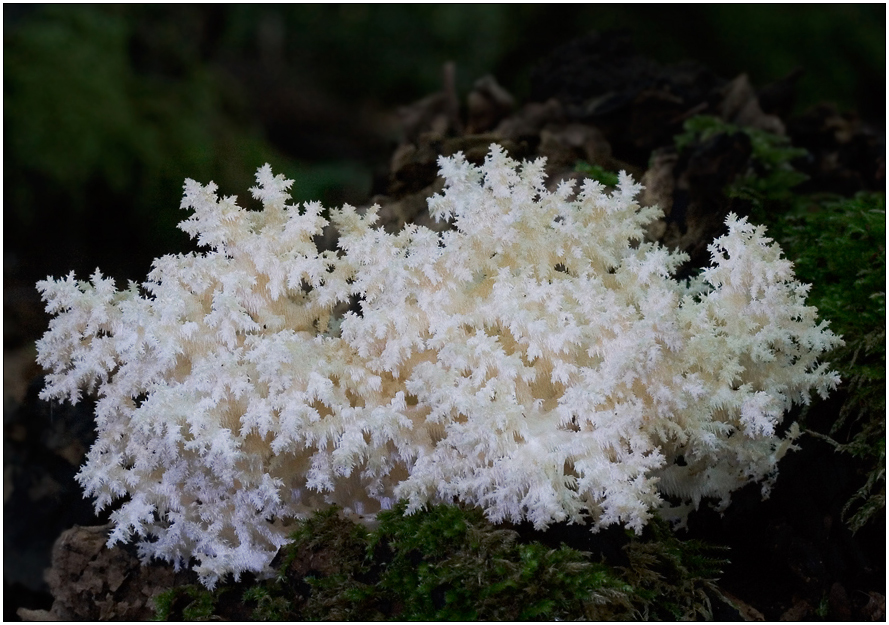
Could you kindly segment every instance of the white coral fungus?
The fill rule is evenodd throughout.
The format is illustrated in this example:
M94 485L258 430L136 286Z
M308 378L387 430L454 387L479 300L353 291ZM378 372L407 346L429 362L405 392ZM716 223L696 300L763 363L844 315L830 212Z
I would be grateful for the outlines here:
M405 497L414 511L431 501L460 500L483 508L492 521L529 519L538 528L561 521L641 528L656 510L692 508L708 497L726 504L732 491L751 481L767 481L799 430L779 427L784 413L814 390L824 396L839 380L817 357L841 342L803 301L807 291L763 228L729 215L726 235L712 242L712 265L692 284L670 277L685 256L644 240L645 225L662 214L633 201L641 188L624 172L612 194L590 179L576 192L569 182L551 192L544 186L543 159L520 165L495 144L481 168L458 155L439 159L446 190L428 201L434 217L452 220L454 229L440 234L412 224L393 236L375 228L377 206L363 215L348 205L331 213L341 249L319 253L313 240L327 223L318 203L288 206L290 181L262 166L252 193L264 210L244 210L233 197L218 198L216 185L186 181L182 207L194 212L179 226L210 251L159 258L144 284L120 291L97 271L88 283L68 277L37 284L54 319L38 346L38 361L50 372L41 398L79 400L81 389L96 390L98 438L77 478L98 509L117 504L110 543L141 535L141 553L183 564L195 557L197 570L209 586L224 574L266 570L294 520L329 502L366 515ZM339 313L350 299L360 301L360 312Z

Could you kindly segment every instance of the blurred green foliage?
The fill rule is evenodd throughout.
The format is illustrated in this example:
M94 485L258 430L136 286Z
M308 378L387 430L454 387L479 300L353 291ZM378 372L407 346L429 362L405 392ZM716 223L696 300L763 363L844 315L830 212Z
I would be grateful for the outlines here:
M4 5L4 148L6 256L27 281L70 270L92 271L98 263L110 274L131 278L143 274L151 258L188 246L185 236L173 228L182 217L177 208L184 178L218 182L222 193L245 195L257 167L266 161L295 181L295 200L318 199L330 205L367 199L373 167L384 166L385 157L341 147L336 127L321 129L317 145L300 144L300 134L283 140L281 131L300 122L285 117L270 125L265 107L279 106L268 99L325 96L316 106L338 105L346 114L367 105L386 108L409 103L440 88L442 63L456 61L459 92L465 94L475 79L490 72L520 99L527 93L530 68L554 48L591 30L631 29L640 52L666 62L689 58L704 60L726 78L747 70L757 85L776 79L800 64L810 70L800 84L803 105L823 98L883 112L885 105L885 6L880 5L762 6L698 6L682 8L652 5L249 5ZM247 84L261 74L267 81Z
M295 6L243 4L232 6L221 44L235 53L248 54L254 51L279 56L294 72L311 83L348 98L371 99L393 106L404 105L441 88L441 64L450 59L458 61L460 86L466 91L474 79L492 71L511 45L520 44L513 38L520 16L509 8L486 5L344 5L316 4Z
M360 185L365 194L369 175L358 166L348 163L301 164L270 146L257 120L251 120L241 95L190 44L189 20L176 22L164 16L158 23L170 32L153 28L148 39L140 30L139 8L50 4L36 9L7 30L4 44L5 190L5 225L17 235L10 246L32 264L45 265L46 258L87 256L83 272L103 261L114 263L106 271L132 270L131 256L141 254L143 274L149 259L187 246L185 236L174 228L184 217L177 208L186 176L203 182L218 181L222 194L238 194L246 206L252 202L247 193L257 167L267 161L296 181L295 200L329 197L331 191ZM55 266L59 272L71 267Z
M460 85L465 92L477 77L491 72L521 99L530 66L556 47L591 30L629 29L640 52L663 62L697 59L728 79L746 71L757 86L776 80L803 65L808 73L800 83L802 105L828 98L848 107L860 107L859 97L873 98L874 79L885 81L885 5L703 5L678 8L674 5L427 5L301 5L292 7L237 5L225 33L225 44L243 51L256 43L256 24L279 21L287 56L329 88L356 97L373 97L392 105L402 104L439 88L442 62L453 59L458 65Z
M789 4L752 6L736 4L708 4L701 11L716 27L702 31L696 43L702 53L696 58L707 59L705 49L715 44L717 57L726 54L726 69L732 68L728 75L747 71L755 85L763 85L789 73L796 68L803 67L806 73L798 84L798 103L804 107L823 100L833 101L842 107L855 108L862 114L879 122L885 117L886 5L850 4L829 5ZM714 38L719 38L719 44L711 43Z
M606 186L617 186L619 182L619 177L617 173L609 171L599 165L591 164L584 161L578 161L575 167L575 171L583 174L587 177L597 181Z

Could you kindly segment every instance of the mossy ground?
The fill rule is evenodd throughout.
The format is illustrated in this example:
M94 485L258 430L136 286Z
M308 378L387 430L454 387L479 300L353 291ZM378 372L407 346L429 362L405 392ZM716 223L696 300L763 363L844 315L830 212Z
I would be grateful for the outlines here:
M405 503L379 515L377 528L369 530L343 517L336 507L321 511L298 525L291 544L282 552L277 577L265 581L221 586L212 592L197 586L180 587L163 594L157 601L158 619L206 620L215 616L230 617L233 606L224 604L225 596L240 592L241 603L236 612L257 620L546 620L705 619L713 615L713 601L723 601L715 582L725 561L723 550L693 540L681 541L661 522L652 523L641 536L625 534L621 565L610 562L601 554L582 552L563 544L556 548L535 540L522 540L518 532L494 526L477 510L454 505L437 505L411 515L404 515Z

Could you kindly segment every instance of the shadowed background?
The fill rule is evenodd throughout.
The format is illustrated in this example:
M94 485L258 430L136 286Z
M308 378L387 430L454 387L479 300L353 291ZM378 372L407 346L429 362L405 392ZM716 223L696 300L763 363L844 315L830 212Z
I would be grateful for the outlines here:
M556 47L591 30L627 29L639 52L661 62L695 59L726 79L746 71L754 85L765 85L801 67L805 72L797 83L798 110L824 99L883 122L885 111L885 6L656 6L258 6L9 6L4 6L4 281L30 287L33 280L74 270L84 278L97 267L119 280L142 279L154 257L190 247L186 236L174 227L185 216L178 208L184 178L218 182L221 193L245 196L257 167L265 162L294 180L295 200L320 199L328 206L367 200L399 136L394 109L440 89L443 62L456 62L458 94L465 96L477 78L490 73L521 102L529 96L529 76L535 65Z

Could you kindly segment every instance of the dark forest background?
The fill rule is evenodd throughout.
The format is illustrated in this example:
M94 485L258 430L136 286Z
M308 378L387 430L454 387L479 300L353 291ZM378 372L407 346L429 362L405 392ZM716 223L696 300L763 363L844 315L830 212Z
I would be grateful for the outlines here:
M185 215L178 210L184 178L217 182L222 193L245 197L257 167L267 161L294 181L295 200L321 199L327 206L367 201L400 136L396 109L441 88L443 63L454 61L461 102L476 79L490 73L521 103L531 98L529 76L539 61L559 46L591 31L626 30L640 53L665 64L691 58L728 80L745 71L757 87L803 69L796 86L798 111L825 99L885 127L885 5L652 6L630 5L453 5L391 6L348 5L102 6L5 4L4 13L4 302L11 286L33 292L32 281L73 271L85 278L97 267L120 281L142 278L157 255L190 249L186 235L174 227ZM17 338L5 332L4 342L30 339L35 329Z

